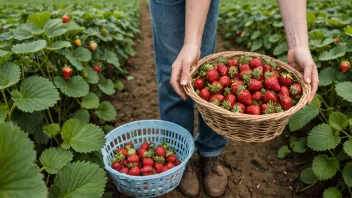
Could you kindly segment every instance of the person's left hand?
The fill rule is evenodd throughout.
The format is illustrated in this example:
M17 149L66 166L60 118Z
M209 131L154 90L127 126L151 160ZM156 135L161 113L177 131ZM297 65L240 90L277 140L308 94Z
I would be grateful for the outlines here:
M288 52L288 64L292 66L298 70L299 71L303 72L305 82L311 86L311 94L309 97L308 104L312 101L315 95L318 88L319 81L318 72L315 64L308 47L297 47L290 49Z

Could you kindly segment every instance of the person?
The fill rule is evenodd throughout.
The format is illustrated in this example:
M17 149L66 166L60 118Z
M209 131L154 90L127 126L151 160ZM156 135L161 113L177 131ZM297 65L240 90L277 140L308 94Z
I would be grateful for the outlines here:
M219 0L150 0L150 10L152 18L152 25L154 44L154 52L157 74L160 119L172 122L182 126L192 133L194 130L194 102L183 93L182 85L186 85L190 79L190 67L201 58L214 53L216 40L216 31L218 14ZM304 73L304 78L306 83L311 85L312 90L309 102L311 102L317 89L318 81L318 72L309 50L306 16L306 0L289 1L285 0L278 0L279 7L283 21L289 47L288 56L288 63ZM207 194L214 197L221 196L226 191L227 185L227 176L224 171L223 167L219 164L218 158L226 144L227 140L226 138L218 134L206 125L201 115L198 115L198 131L195 143L199 155L202 161L202 166L205 174L203 184ZM194 170L192 163L188 163L182 179L179 186L180 191L185 195L190 197L199 195L200 183Z

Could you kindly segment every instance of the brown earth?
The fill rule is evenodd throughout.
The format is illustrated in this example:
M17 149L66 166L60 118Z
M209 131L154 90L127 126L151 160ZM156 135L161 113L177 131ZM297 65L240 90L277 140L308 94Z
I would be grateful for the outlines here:
M226 147L220 157L222 162L226 168L229 177L228 181L229 185L224 197L228 198L232 197L247 198L252 197L256 198L263 197L284 198L295 197L299 198L304 197L319 197L319 188L311 188L301 193L295 193L304 187L299 181L299 174L301 170L309 165L304 159L297 159L293 158L282 160L277 160L277 150L283 143L287 143L287 131L282 136L266 143L248 143L229 141ZM137 47L137 55L132 61L132 65L129 69L131 74L136 79L129 81L124 79L125 91L117 93L112 99L117 111L118 115L116 122L116 126L129 122L137 120L150 119L159 119L158 107L156 75L153 51L153 45L151 23L148 6L142 0L140 20L142 34L141 41ZM235 47L225 48L225 42L218 34L217 43L217 52L240 49ZM162 197L166 198L185 197L176 189ZM109 182L109 188L115 197L128 197L118 193L114 185ZM208 197L202 188L199 197ZM202 178L201 170L199 170L199 177ZM196 163L199 156L194 156ZM200 169L197 163L197 168Z

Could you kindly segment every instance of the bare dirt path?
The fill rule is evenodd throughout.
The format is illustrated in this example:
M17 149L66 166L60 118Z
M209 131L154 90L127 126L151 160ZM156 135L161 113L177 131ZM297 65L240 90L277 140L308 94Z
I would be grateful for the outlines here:
M229 178L229 183L227 191L223 197L231 198L270 197L286 198L293 197L319 197L311 190L305 194L294 194L298 185L297 179L301 170L306 166L296 159L278 160L276 156L277 149L282 145L282 142L287 142L284 134L280 137L267 143L246 143L230 141L221 155L221 159L226 168ZM159 119L158 109L156 76L153 49L152 30L149 9L143 0L141 0L141 8L140 21L142 34L141 41L137 47L137 55L132 61L132 65L129 70L131 74L136 79L129 81L123 80L125 87L125 91L117 93L112 99L117 111L118 115L116 122L116 126L129 122L137 120L150 119ZM229 50L225 48L225 42L218 34L217 43L217 52ZM162 197L169 198L184 197L177 189ZM110 188L113 192L115 197L127 197L120 194L116 191L114 186L110 184ZM207 197L202 188L199 197ZM236 47L232 46L230 50L236 50ZM199 170L199 176L202 177L201 171Z

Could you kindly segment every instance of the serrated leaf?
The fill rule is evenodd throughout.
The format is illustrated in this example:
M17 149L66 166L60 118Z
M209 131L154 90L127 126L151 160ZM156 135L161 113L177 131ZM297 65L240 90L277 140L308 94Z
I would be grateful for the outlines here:
M313 128L311 132L309 132L308 137L307 143L310 148L316 151L324 151L326 150L335 148L341 141L341 137L337 134L337 136L329 125L324 123L317 126Z
M344 129L348 126L348 118L343 114L339 112L331 112L329 116L329 125L333 128L339 131L343 130Z
M45 145L47 144L49 140L49 136L43 132L44 123L39 124L41 125L36 126L36 129L34 135L34 139L37 144L41 144Z
M0 123L1 123L5 121L7 117L8 107L5 105L0 104Z
M255 51L259 49L263 46L263 43L261 39L257 39L253 41L250 51Z
M341 193L338 189L337 187L330 187L326 189L325 189L323 193L323 198L342 198L342 194Z
M313 30L309 32L309 34L313 40L321 40L325 39L325 35L324 32L323 32L319 30Z
M251 35L250 39L253 40L257 39L261 34L261 31L257 30L258 31L254 31Z
M52 42L51 46L47 46L49 47L45 48L51 51L55 51L60 49L65 48L71 47L71 43L67 41L57 41L53 43Z
M326 51L322 52L319 56L319 60L322 61L326 61L336 59L345 55L346 49L346 45L342 44L339 45L332 48L328 51Z
M80 109L78 110L73 114L71 118L73 119L77 119L78 120L82 123L84 124L88 124L90 120L90 115L88 111L89 110L84 109Z
M87 66L88 67L84 67L83 69L88 75L87 82L91 84L97 84L99 81L99 76L92 68Z
M108 95L111 95L115 93L116 91L113 83L111 79L106 79L108 80L104 80L104 81L99 83L98 86L100 90L104 93Z
M81 101L81 106L87 109L93 109L98 107L99 105L99 97L95 94L91 92L92 93L89 93L81 99L83 99L82 103Z
M96 164L88 162L79 162L70 163L59 171L54 180L55 191L51 191L50 193L52 197L64 198L69 197L79 198L92 197L100 197L103 195L105 186L107 179L105 175L105 171Z
M306 184L312 184L318 180L314 174L312 168L310 167L305 169L301 172L300 177L301 181Z
M315 107L318 108L322 107L321 106L321 102L318 96L318 95L317 93L310 104Z
M288 46L287 42L282 42L282 43L275 47L274 52L273 50L273 55L278 56L282 54L283 54L288 51Z
M12 98L16 103L17 107L21 110L25 112L29 112L38 111L44 110L55 105L60 99L58 90L55 87L49 80L42 77L32 76L24 80L20 87L20 93L16 90L11 92Z
M336 88L337 95L341 96L344 100L346 100L350 102L352 102L352 82L342 82L337 84L335 90Z
M6 63L6 64L1 66L0 69L0 89L4 89L16 84L17 83L20 81L21 70L20 70L19 66L16 65L12 63Z
M13 35L16 40L24 40L32 38L33 36L42 34L45 31L37 28L32 24L26 23L28 24L22 24L13 31L14 35Z
M344 31L347 35L352 36L352 27L346 27L348 28L344 28Z
M291 151L287 145L283 145L285 146L282 146L279 148L277 157L280 159L283 159L284 158L291 153Z
M98 108L95 112L96 115L101 119L105 121L113 121L117 115L116 111L114 107L110 102L105 101L101 103Z
M347 140L344 144L343 146L344 148L345 153L350 156L352 157L352 140Z
M289 121L289 127L291 131L295 131L300 129L303 127L312 120L319 114L319 109L316 107L312 105L307 105L304 109L300 110L291 117Z
M32 113L27 113L19 111L14 111L13 113L12 120L24 131L32 135L36 134L37 128L43 121L44 117L42 113L38 111L36 111Z
M350 162L351 163L347 163L344 168L342 172L343 177L345 182L348 187L352 187L352 163Z
M104 146L105 142L104 135L103 131L98 126L91 124L84 124L79 121L80 120L70 119L63 125L61 133L62 139L67 143L76 151L85 153L95 151L100 149Z
M12 50L14 53L19 54L25 54L37 52L45 48L46 48L47 44L48 43L44 40L38 40L36 41L31 41L33 42L19 44L13 45Z
M80 76L76 76L70 77L67 81L63 79L64 78L60 76L56 76L54 79L54 81L55 85L59 88L62 93L70 97L76 97L74 98L81 97L82 97L88 94L89 92L89 86L87 82Z
M2 42L3 41L7 41L13 39L13 35L12 32L4 32L6 33L1 33L0 36L0 41Z
M66 59L70 61L69 62L78 70L80 71L84 68L83 67L82 63L75 58L70 51L66 51L65 56Z
M13 53L11 52L0 50L0 65L2 65L11 57Z
M116 54L117 53L111 52L113 51L108 51L106 55L106 60L108 63L113 64L116 68L121 69L120 66L119 60Z
M47 27L46 34L49 38L51 38L55 37L65 34L68 30L62 26L60 26L61 24L60 25L52 26L48 28Z
M274 43L278 42L281 38L281 35L279 34L274 34L269 37L269 41L270 43Z
M34 150L34 145L27 136L27 134L20 130L20 128L10 123L0 123L0 142L1 148L0 157L1 161L0 166L0 197L47 197L47 189L43 181L43 176L39 172L37 165L33 162L36 160L36 154Z
M313 24L316 18L314 13L309 11L307 11L307 24L311 25L312 24Z
M28 18L36 27L40 29L44 29L44 28L46 24L49 20L51 16L52 15L48 12L44 12L42 13L38 13L29 15Z
M273 43L269 42L270 34L266 34L264 37L263 42L264 47L267 49L271 49L272 45L272 44Z
M87 49L83 47L80 47L76 49L74 53L74 56L78 61L87 62L91 60L92 56L91 52Z
M318 48L322 48L327 46L334 42L334 39L330 37L327 37L329 38L325 38L324 40L310 40L309 43L310 45L315 47Z
M299 153L304 153L307 149L307 138L305 137L300 138L297 142L296 141L292 149L294 152Z
M49 136L50 138L54 137L59 133L61 129L59 124L55 123L51 124L50 124L43 127L43 132Z
M65 150L62 148L50 148L43 151L39 159L39 160L43 166L43 167L48 173L53 174L57 174L59 170L68 164L73 158L73 153L70 151Z
M318 179L323 181L331 178L335 175L338 170L339 166L339 161L334 157L328 157L327 155L323 154L319 154L313 159L313 163L312 166L314 174Z
M102 151L93 151L95 152L87 153L79 153L75 154L75 156L74 160L77 161L85 161L94 163L98 164L101 168L104 168L105 164L104 166L103 156L101 152Z
M335 82L337 79L336 74L337 76L337 70L332 67L329 67L325 68L319 72L319 86L326 86L335 83Z

